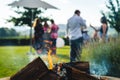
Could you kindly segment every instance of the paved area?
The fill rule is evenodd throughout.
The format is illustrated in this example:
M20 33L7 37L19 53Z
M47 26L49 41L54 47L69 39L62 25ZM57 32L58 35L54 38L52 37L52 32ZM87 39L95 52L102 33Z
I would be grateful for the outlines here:
M10 80L10 77L6 77L4 78L0 78L0 80Z
M107 78L104 80L120 80L120 78L113 77L107 76L102 76L103 78ZM0 78L0 80L10 80L10 77L6 77L4 78Z
M120 80L120 78L113 77L107 76L102 76L108 79L109 80Z

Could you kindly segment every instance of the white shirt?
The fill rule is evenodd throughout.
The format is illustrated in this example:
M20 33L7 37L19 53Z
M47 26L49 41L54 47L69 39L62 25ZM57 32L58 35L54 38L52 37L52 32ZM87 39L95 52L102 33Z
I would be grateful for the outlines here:
M67 27L67 35L69 36L70 40L74 40L79 38L82 37L81 27L86 27L85 21L79 16L75 14L76 15L74 15L68 20Z

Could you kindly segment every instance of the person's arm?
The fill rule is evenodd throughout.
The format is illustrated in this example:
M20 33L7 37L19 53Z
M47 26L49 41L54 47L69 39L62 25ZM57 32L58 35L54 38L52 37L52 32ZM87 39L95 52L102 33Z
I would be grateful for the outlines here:
M66 37L68 38L69 29L69 25L68 24L70 23L67 23L66 32Z
M80 17L80 21L79 19L80 22L79 22L82 27L82 29L86 29L87 28L86 23L86 21Z
M90 27L94 29L96 31L98 31L95 27L90 24Z
M59 26L57 24L57 32L59 30Z

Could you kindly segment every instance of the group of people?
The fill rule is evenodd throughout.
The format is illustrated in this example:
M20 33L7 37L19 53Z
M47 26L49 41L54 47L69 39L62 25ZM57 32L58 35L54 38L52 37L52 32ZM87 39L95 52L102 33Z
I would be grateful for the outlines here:
M48 24L46 20L44 23L44 25L42 25L42 23L40 19L41 18L36 18L33 24L34 30L33 46L33 47L39 55L40 54L44 51L43 50L45 47L46 42L50 44L51 48L49 49L52 49L52 53L51 54L55 55L56 53L56 41L58 36L58 32L59 28L58 25L56 25L53 19L51 21L50 19L51 25Z
M70 18L69 18L67 22L67 26L66 30L67 36L69 40L70 46L70 62L79 61L80 61L81 57L83 42L83 40L87 37L83 37L85 36L87 32L85 31L84 31L87 27L85 20L79 15L81 14L80 10L75 10L74 15ZM56 39L57 41L59 27L54 23L54 20L51 20L51 26L49 26L45 20L44 24L43 26L39 18L37 18L34 23L33 26L35 31L34 34L34 41L33 46L37 52L37 53L41 53L42 51L42 49L44 45L44 41L47 40L52 42L52 54L56 54ZM94 37L96 40L98 37L98 34L96 33L100 32L100 36L99 38L100 38L104 41L106 41L107 33L108 29L107 20L105 17L103 17L100 19L102 24L99 30L97 29L91 25L90 26L95 30Z
M80 15L81 12L79 10L75 10L74 15L70 18L69 18L67 23L67 27L66 31L70 42L70 62L79 61L80 61L82 50L83 42L85 38L85 36L87 32L83 30L87 28L85 21ZM108 30L107 19L104 17L103 16L100 20L102 24L101 25L100 29L97 29L91 25L90 25L95 31L94 38L96 39L98 36L98 34L96 33L100 32L100 37L99 37L103 42L107 41L107 34Z
M88 34L89 30L87 29L82 30L83 40L83 44L85 45L92 41L93 42L108 42L109 40L107 33L108 31L108 26L106 17L102 16L104 17L101 17L100 22L102 23L100 27L94 27L94 26L90 24L89 26L94 30L92 37L90 39L90 35Z

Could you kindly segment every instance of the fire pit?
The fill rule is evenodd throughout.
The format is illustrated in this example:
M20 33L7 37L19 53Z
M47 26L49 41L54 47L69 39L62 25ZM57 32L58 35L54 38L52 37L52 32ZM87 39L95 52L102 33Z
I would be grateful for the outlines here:
M89 67L89 63L87 62L81 62L65 63L55 64L52 70L48 69L47 67L40 57L37 58L31 62L15 74L9 78L11 79L9 80L99 80L98 78L94 77L89 74L90 73L89 70L90 72Z

